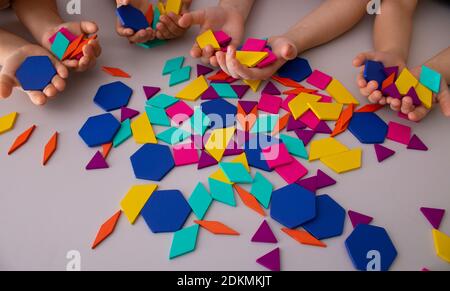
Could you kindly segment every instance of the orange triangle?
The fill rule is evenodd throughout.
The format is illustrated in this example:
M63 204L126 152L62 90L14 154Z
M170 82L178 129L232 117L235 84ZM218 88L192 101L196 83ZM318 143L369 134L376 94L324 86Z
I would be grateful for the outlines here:
M277 76L272 76L271 78L281 84L287 87L296 88L304 88L302 85L288 78L285 78Z
M314 246L323 247L327 247L327 245L319 240L318 240L310 234L308 232L301 230L295 230L287 228L282 228L283 233L284 232L292 238L302 244Z
M57 148L57 146L58 132L55 132L46 145L44 150L43 165L45 166L56 150Z
M231 77L223 71L218 71L216 74L209 77L208 76L208 80L213 81L224 81Z
M112 148L113 144L114 143L110 143L102 145L102 154L105 159L107 158Z
M94 242L92 246L92 249L94 249L105 239L113 232L115 228L119 218L121 214L121 210L119 210L101 226L98 232Z
M75 40L71 42L63 56L62 60L64 61L65 60L71 56L73 52L77 49L80 43L83 39L84 38L84 34L80 34Z
M382 84L382 88L383 90L387 87L393 83L394 83L395 79L395 75L397 74L393 73L388 77L388 78L384 80Z
M355 111L358 113L371 112L375 112L383 108L384 106L385 105L377 104L368 104Z
M289 118L291 114L289 113L287 113L279 119L273 131L272 132L272 136L276 135L277 134L283 130L287 125L289 120Z
M236 184L233 185L238 194L240 198L247 207L253 210L262 216L265 217L266 215L264 211L259 203L256 198L247 191L241 187Z
M198 224L210 232L217 235L241 235L236 231L234 230L222 223L217 221L196 220L194 221L197 225Z
M13 144L10 148L8 152L8 155L10 155L27 142L33 132L36 127L36 125L34 125L28 129L16 138L16 139Z
M102 67L102 70L107 73L111 75L111 76L118 77L128 78L132 77L130 75L119 68L109 67L104 67L106 66Z
M297 95L301 93L315 93L318 91L314 89L304 88L293 88L295 89L288 90L283 92L283 94L288 95Z

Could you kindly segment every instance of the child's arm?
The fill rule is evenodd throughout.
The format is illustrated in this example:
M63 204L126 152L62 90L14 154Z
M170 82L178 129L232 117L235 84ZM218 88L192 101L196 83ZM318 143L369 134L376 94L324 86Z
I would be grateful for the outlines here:
M357 56L353 62L354 67L361 67L361 71L356 79L362 95L366 96L373 103L379 103L383 105L389 103L394 110L398 111L401 105L401 101L390 97L386 98L383 97L381 91L377 90L379 84L375 80L367 83L363 76L364 66L366 60L382 61L385 66L399 66L401 71L405 67L409 52L411 38L413 26L413 17L417 4L417 0L383 0L381 7L381 14L376 16L374 28L374 52L367 53L363 53Z
M248 68L240 64L235 57L235 47L230 47L227 53L217 52L217 58L221 68L235 78L252 79L268 79L287 61L294 58L299 54L309 49L328 42L349 30L365 15L368 0L328 0L296 24L284 34L279 36L271 37L268 44L272 47L273 52L277 55L278 61L272 65L263 69L255 68Z
M32 45L25 40L11 33L0 29L0 66L2 67L0 73L0 98L6 98L10 96L14 87L19 87L20 85L15 75L17 70L23 62L28 56L35 56L44 55L49 56L57 71L57 75L53 78L51 83L42 92L38 91L28 91L26 92L33 103L37 105L41 105L45 104L48 98L52 98L57 95L57 93L64 90L65 86L65 81L64 79L68 77L68 69L60 62L47 50L37 45Z
M182 27L186 29L193 25L200 25L200 34L209 29L218 30L222 30L232 37L232 45L238 45L243 39L246 21L254 4L254 0L220 0L218 6L214 7L210 7L200 10L188 13L182 16L178 23ZM208 46L202 50L195 43L191 51L191 55L196 58L200 58L205 63L211 63L216 66L218 65L214 55L214 50L212 46Z
M67 22L66 24L59 14L55 0L42 0L38 1L32 0L16 0L12 2L13 8L21 22L28 28L38 43L49 50L51 45L48 39L62 27L69 29L72 33L77 35L84 34L95 34L98 30L97 25L93 22L84 21L80 22ZM95 65L96 59L101 54L101 49L98 40L91 40L83 49L84 56L79 61L75 60L68 60L64 61L65 65L78 71L83 71Z

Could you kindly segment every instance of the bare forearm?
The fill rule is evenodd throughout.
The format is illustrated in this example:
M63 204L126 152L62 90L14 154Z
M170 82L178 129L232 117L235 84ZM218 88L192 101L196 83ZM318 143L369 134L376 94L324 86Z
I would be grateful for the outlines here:
M1 67L4 63L5 59L12 53L19 48L27 44L27 41L11 33L4 30L0 29L0 65Z
M255 1L256 0L220 0L219 5L219 6L224 7L230 7L238 11L244 18L245 19L247 19L249 15Z
M392 53L402 58L406 63L409 53L409 51L413 26L413 17L417 4L417 0L383 0L381 8L381 14L376 17L374 28L374 46L376 51Z
M447 84L450 85L450 47L448 47L442 51L435 56L433 57L425 63L425 65L439 72L446 81Z
M292 40L296 45L299 53L303 52L309 49L320 45L332 40L350 29L360 21L365 14L368 0L328 0L321 5L300 21L287 32L286 36Z

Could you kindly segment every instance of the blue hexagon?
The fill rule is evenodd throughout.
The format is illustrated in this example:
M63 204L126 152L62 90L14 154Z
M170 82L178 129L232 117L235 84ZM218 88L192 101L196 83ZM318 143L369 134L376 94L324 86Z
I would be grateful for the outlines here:
M141 179L155 181L161 181L167 173L168 173L174 168L175 164L172 154L169 147L164 145L156 144L145 144L137 151L133 154L130 158L132 165L136 178Z
M270 214L273 219L288 228L294 229L312 219L316 216L316 199L315 194L296 184L292 184L276 190L272 193L271 208Z
M103 85L99 88L94 98L94 102L100 107L106 111L110 111L118 109L127 106L133 92L131 88L119 81Z
M349 124L348 128L352 133L361 143L366 144L379 144L384 142L388 131L388 126L379 116L372 112L363 112L359 113L354 113L354 114Z
M368 264L374 260L375 256L379 255L380 263L380 271L388 271L397 256L397 252L388 234L384 228L371 225L360 224L359 223L345 242L346 247L350 257L351 257L354 267L358 270L365 271L368 269Z
M188 217L191 212L191 208L181 192L177 190L167 190L163 191L156 191L152 194L140 213L153 233L172 232L180 230L183 226Z
M86 144L90 147L95 147L112 142L115 135L119 129L121 125L119 121L110 113L106 113L101 115L95 116L88 118L88 119L80 130L79 133L80 136Z
M329 196L327 195L321 195L316 197L316 207L317 214L315 218L307 223L302 225L302 227L316 238L320 240L329 238L341 235L343 233L344 225L346 214L345 209L342 207Z
M20 83L23 89L29 91L43 91L47 85L51 83L51 81L56 74L56 70L48 56L32 56L25 59L25 60L17 70L16 72L16 76Z
M210 126L211 129L224 128L229 127L234 125L235 121L235 116L237 113L237 107L223 99L216 99L214 100L208 101L201 104L201 109L203 113L209 117L211 121Z

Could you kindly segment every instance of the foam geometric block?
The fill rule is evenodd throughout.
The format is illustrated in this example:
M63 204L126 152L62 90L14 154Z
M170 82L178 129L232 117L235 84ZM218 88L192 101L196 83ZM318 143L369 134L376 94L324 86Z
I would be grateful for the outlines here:
M167 75L179 70L182 68L185 58L184 56L179 56L181 57L177 57L167 60L163 68L162 74L165 75Z
M260 114L256 120L256 121L250 132L253 133L269 133L273 132L278 122L279 118L279 116L275 114Z
M348 214L349 218L351 221L353 228L360 224L370 224L370 222L374 219L371 217L366 215L350 210L349 209Z
M214 36L221 47L225 47L229 45L229 44L232 40L232 39L229 35L224 32L220 30L221 31L215 31L213 32Z
M300 157L307 160L308 158L308 154L306 149L303 143L300 139L289 136L284 134L280 134L280 138L282 141L286 146L289 153L295 156Z
M266 220L264 220L259 227L251 239L252 242L271 243L277 243L278 241Z
M361 143L366 144L380 144L384 142L387 135L388 129L387 125L379 116L374 113L368 112L370 113L354 113L352 118L349 124L348 128L352 133Z
M99 88L94 98L94 103L96 104L104 110L109 112L123 107L127 106L133 92L132 89L125 84L119 81L103 85Z
M312 141L311 144L309 158L310 162L311 161L317 160L324 157L348 151L348 147L347 147L337 140L333 138L323 138L325 139L316 140Z
M259 101L258 105L258 109L265 112L273 114L278 114L282 102L282 98L280 97L264 93L263 93Z
M326 88L332 80L332 77L318 70L314 70L311 75L310 75L306 81L309 84L316 87L321 90L325 90Z
M219 50L220 48L220 46L216 39L212 30L208 30L197 36L196 41L198 42L197 43L201 49L205 48L206 46L211 45L214 49Z
M415 87L418 83L418 81L412 73L406 68L404 68L398 77L395 83L401 95L406 95L409 90L411 87Z
M114 148L118 147L120 145L132 136L131 124L130 119L127 119L123 122L122 123L120 128L118 131L115 136L113 140L113 144Z
M343 108L343 104L335 103L312 102L311 102L307 104L314 114L321 120L329 121L332 120L337 120L340 116Z
M295 159L294 159L289 163L284 165L278 166L275 170L286 182L290 184L294 183L306 175L308 172L307 168L304 167L300 162Z
M384 66L383 63L376 61L367 60L365 64L363 75L366 81L368 82L372 81L376 81L378 85L378 90L380 90L383 82L386 78L387 77L384 70Z
M437 256L448 263L450 263L450 236L449 236L442 232L436 229L433 229L432 231L435 249Z
M1 117L0 118L0 134L2 134L12 129L14 126L18 113L16 112L12 112L8 114Z
M151 106L160 108L165 109L171 106L179 101L178 99L172 96L165 94L158 94L147 101L146 104L147 106Z
M234 98L232 99L238 98L238 96L231 86L229 84L225 83L212 83L211 85L217 93L221 98Z
M169 147L164 145L154 144L145 144L137 151L130 157L134 173L137 179L141 179L155 181L161 181L167 173L168 174L172 170L175 165L173 157Z
M215 100L208 101L201 104L201 109L204 114L208 116L211 122L210 127L211 129L224 128L234 126L236 113L237 113L237 107L223 99L217 99Z
M250 183L254 180L253 179L243 164L239 163L225 163L223 162L219 164L219 165L229 181L235 183Z
M335 79L333 79L327 87L326 90L335 101L342 104L352 104L359 105L359 101L348 91L341 82Z
M188 202L197 218L201 220L205 215L213 199L212 198L202 183L198 183L196 187L188 200Z
M144 86L143 85L143 89L147 100L148 100L154 96L159 92L160 92L161 88L160 87Z
M118 7L116 11L116 13L123 27L128 28L130 28L136 32L142 29L145 29L149 27L149 24L144 14L138 9L130 5L123 5L119 7Z
M171 145L174 145L184 141L185 140L191 136L191 134L183 129L174 127L171 127L166 130L159 133L156 137L158 140L163 141Z
M175 95L176 98L183 99L190 101L194 101L198 99L208 88L208 84L206 80L202 74L201 76L194 80Z
M281 270L280 263L280 250L281 249L277 248L272 251L264 255L256 260L256 262L271 271L278 272Z
M296 58L294 59L289 61L284 64L278 71L278 76L291 79L297 82L301 82L312 74L312 70L307 60L302 58Z
M251 68L256 66L268 56L267 52L246 51L237 51L236 54L236 59L243 65L247 67Z
M167 108L166 111L167 114L172 120L175 124L180 124L191 117L192 116L194 112L192 108L189 105L182 101L180 101Z
M146 112L144 112L139 116L132 121L131 126L133 137L136 143L140 144L151 143L157 143L156 137L155 137L153 129L150 123L149 118Z
M89 147L95 147L112 142L113 139L118 130L120 129L121 125L117 119L110 113L99 115L91 117L87 120L79 131L79 135L83 140Z
M147 184L145 185L135 185L131 187L123 199L121 200L120 205L122 210L126 216L130 224L134 224L135 221L139 215L142 209L150 197L157 188L157 185L153 184Z
M182 145L177 145L172 147L174 160L176 166L182 166L186 165L197 164L199 159L198 150L196 149L194 144L180 144Z
M169 259L173 259L191 252L195 249L199 230L199 225L192 225L192 226L184 228L175 232L173 238L169 256ZM177 1L181 2L180 0Z
M320 100L321 98L320 96L312 94L304 93L300 93L300 94L291 100L288 104L291 113L295 120L296 120L300 117L305 114L306 111L310 108L308 104L308 103L312 102L316 102Z
M395 122L389 122L388 127L387 139L389 139L402 144L407 145L409 144L411 137L411 128L408 126L403 125Z
M22 88L26 91L43 91L51 82L53 78L57 73L55 68L48 56L30 56L25 59L16 72L16 76Z
M359 148L355 149L329 156L323 157L320 160L322 163L334 171L339 174L355 170L360 168L362 163L362 149Z
M149 120L152 125L157 125L169 127L171 124L170 120L168 117L165 109L151 106L146 106L145 109Z
M223 182L210 178L208 180L211 196L215 201L221 202L230 206L235 207L236 205L233 188L232 185Z
M127 119L131 119L137 116L140 112L136 110L126 107L122 107L121 110L121 115L120 122L122 122L126 120Z
M189 65L171 73L169 81L169 86L171 87L187 81L190 79L191 69L191 68Z
M422 66L422 68L420 76L420 83L432 91L437 94L440 90L441 80L441 74L437 72L426 66Z
M432 91L420 83L416 86L416 88L415 89L419 99L427 109L430 109L432 107L433 103L433 96Z
M427 219L434 229L439 229L442 219L445 213L445 209L429 208L425 207L421 207L420 210L422 213Z
M255 175L251 188L250 192L259 202L264 208L268 209L271 199L273 187L269 180L266 179L261 173L257 172Z
M65 53L70 43L70 41L60 32L58 32L55 37L54 41L51 46L51 51L56 55L59 60L62 60Z

